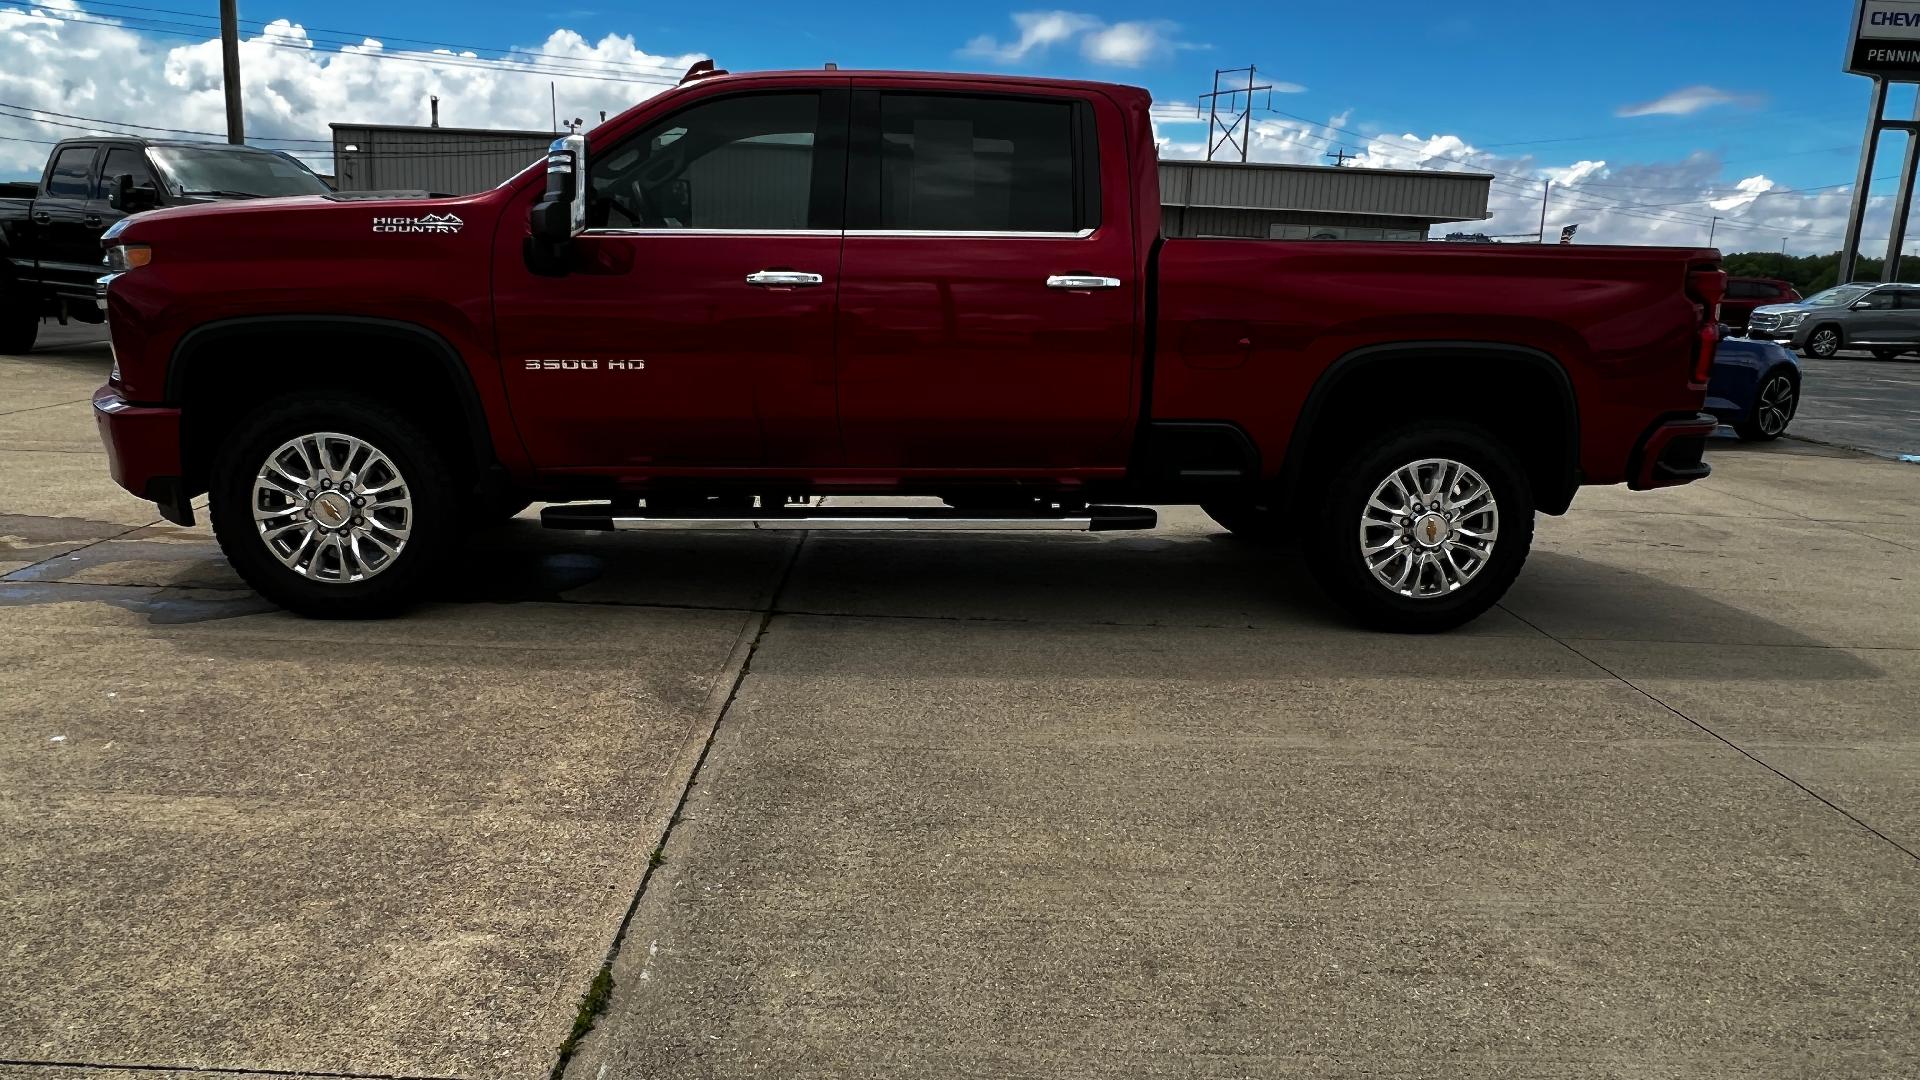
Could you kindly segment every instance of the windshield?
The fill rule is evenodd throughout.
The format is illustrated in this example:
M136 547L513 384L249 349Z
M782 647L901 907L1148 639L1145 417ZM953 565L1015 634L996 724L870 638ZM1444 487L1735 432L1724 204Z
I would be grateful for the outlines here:
M172 146L151 147L152 156L165 175L169 187L175 195L216 194L247 196L280 196L326 194L329 189L310 171L292 159L268 151L249 150L202 149Z
M1816 306L1840 306L1850 304L1867 294L1871 288L1852 285L1834 287L1815 294L1805 299L1803 303Z

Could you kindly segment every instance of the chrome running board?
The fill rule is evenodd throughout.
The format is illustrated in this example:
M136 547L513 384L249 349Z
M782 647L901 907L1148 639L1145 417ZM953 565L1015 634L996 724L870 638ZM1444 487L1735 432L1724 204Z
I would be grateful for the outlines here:
M1005 531L1074 531L1093 532L1153 529L1157 524L1157 512L1147 508L1119 506L1091 506L1079 511L1046 513L1018 511L990 514L939 507L798 507L788 511L744 510L736 514L654 512L604 504L564 504L545 507L540 515L543 527L569 530L624 531L679 529L705 531L793 531L812 530L1000 532Z

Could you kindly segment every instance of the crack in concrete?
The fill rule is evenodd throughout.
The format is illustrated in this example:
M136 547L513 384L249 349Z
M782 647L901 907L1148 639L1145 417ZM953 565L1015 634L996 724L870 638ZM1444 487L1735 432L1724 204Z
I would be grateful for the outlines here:
M1622 684L1773 774L1880 840L1920 864L1920 854L1829 799L1811 787L1723 735L1706 724L1669 704L1658 696L1618 673L1564 639L1550 633L1502 604L1497 606Z
M54 1069L79 1069L166 1073L206 1073L243 1076L266 1076L318 1080L464 1080L466 1078L426 1074L342 1072L204 1065L200 1064L187 1065L23 1059L0 1059L0 1067L15 1066Z
M710 752L721 724L732 708L751 669L753 658L763 641L809 535L802 532L769 598L767 607L756 611L760 616L749 641L744 641L744 651L736 644L737 667L729 656L734 675L718 708L713 711L701 744L629 903L592 984L583 995L582 1011L573 1031L559 1049L549 1077L558 1080L611 1001L614 988L611 972L655 873L665 864L664 852Z

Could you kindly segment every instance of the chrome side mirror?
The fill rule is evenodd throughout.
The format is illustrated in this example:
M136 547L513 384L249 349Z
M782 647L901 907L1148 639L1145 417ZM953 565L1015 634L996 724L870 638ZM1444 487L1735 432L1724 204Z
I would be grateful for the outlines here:
M528 265L539 274L564 274L571 240L586 228L586 202L584 188L586 141L583 135L573 134L552 141L547 158L545 191L529 212L530 234L526 250Z

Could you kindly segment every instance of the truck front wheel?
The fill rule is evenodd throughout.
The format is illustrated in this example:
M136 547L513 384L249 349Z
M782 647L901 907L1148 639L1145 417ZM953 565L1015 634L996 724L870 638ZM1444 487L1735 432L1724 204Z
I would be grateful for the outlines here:
M214 460L210 514L221 548L241 577L266 598L290 610L317 618L353 618L387 616L418 597L458 536L461 511L445 456L418 426L380 402L342 394L318 393L280 399L253 411L222 444Z
M1479 428L1452 424L1409 428L1384 437L1361 449L1331 478L1318 505L1308 555L1318 581L1335 600L1365 625L1396 632L1429 633L1454 628L1480 615L1498 601L1519 574L1532 540L1534 505L1525 472L1507 446Z

